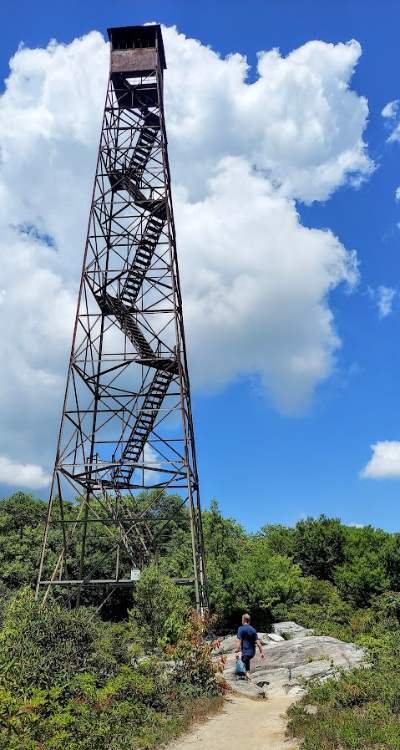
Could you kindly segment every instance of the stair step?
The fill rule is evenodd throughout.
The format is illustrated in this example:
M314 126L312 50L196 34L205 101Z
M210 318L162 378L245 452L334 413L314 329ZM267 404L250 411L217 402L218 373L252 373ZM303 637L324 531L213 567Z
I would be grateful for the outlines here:
M132 304L133 304L144 280L145 274L149 267L165 221L159 218L157 222L154 221L154 217L150 217L147 222L130 268L123 288L121 292L121 297L125 296L125 291L128 287L135 292L129 296ZM151 237L149 234L149 228L151 228Z
M131 435L121 458L121 462L127 458L133 462L138 461L141 454L157 419L158 414L158 410L165 396L172 378L172 374L157 371L149 388L145 397L139 413L132 428ZM135 467L121 467L116 470L115 477L124 476L129 482Z

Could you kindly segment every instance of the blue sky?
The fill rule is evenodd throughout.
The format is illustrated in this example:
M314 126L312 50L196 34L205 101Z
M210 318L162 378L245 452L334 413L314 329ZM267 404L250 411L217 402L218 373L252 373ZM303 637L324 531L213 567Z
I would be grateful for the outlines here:
M330 294L330 306L342 344L336 355L336 367L325 381L317 385L311 402L299 416L280 414L271 398L249 377L239 377L215 394L195 392L193 398L203 502L216 497L225 513L235 517L252 530L266 523L294 523L302 517L322 513L339 516L347 523L374 524L392 530L398 529L400 521L399 479L359 479L359 473L371 456L370 445L381 441L400 441L399 398L400 355L397 340L399 331L400 295L395 294L392 313L380 320L376 302L369 291L382 285L399 291L398 270L400 204L395 201L395 190L400 184L400 143L387 143L389 132L380 113L388 102L400 98L398 35L400 8L397 2L316 1L263 0L244 3L236 0L194 3L183 0L152 2L150 16L143 3L95 0L62 4L41 1L16 3L3 0L0 17L2 31L1 80L8 74L8 60L22 41L28 47L45 47L51 37L64 44L94 29L104 32L107 26L138 24L153 20L169 26L176 24L180 32L199 40L223 55L240 51L254 66L257 52L279 46L282 56L313 39L336 43L356 38L363 49L350 87L369 102L369 121L363 137L377 169L358 190L348 185L338 188L329 199L308 205L296 203L303 225L312 228L329 228L347 249L357 249L361 277L357 289L348 295L341 285Z

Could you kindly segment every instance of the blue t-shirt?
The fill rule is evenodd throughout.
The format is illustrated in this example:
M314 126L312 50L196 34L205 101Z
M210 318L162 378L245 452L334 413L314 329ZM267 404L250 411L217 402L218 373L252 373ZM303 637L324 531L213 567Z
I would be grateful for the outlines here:
M242 645L241 649L243 656L254 657L255 653L256 643L258 636L257 632L250 624L246 624L239 627L237 634L237 638L241 641Z

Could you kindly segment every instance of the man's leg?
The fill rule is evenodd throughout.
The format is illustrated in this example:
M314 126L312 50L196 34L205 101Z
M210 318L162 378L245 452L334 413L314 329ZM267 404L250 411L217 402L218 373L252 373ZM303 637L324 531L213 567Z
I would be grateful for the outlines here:
M251 679L250 672L250 667L251 657L249 656L242 656L242 660L245 666L246 672L246 679L249 680Z

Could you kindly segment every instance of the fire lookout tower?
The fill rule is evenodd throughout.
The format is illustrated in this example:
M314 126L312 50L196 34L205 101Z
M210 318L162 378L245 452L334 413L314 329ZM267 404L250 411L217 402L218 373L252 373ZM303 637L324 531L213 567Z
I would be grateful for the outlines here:
M110 28L110 69L68 375L36 593L68 586L79 601L81 589L97 587L105 592L132 585L140 567L150 559L154 533L174 519L160 517L160 500L167 491L178 495L190 518L193 560L193 578L182 582L193 582L199 611L207 605L200 503L174 223L163 102L163 75L166 65L160 26ZM88 569L87 547L92 525L100 523L111 539L106 557L97 559L96 569ZM61 529L59 552L50 554L50 527ZM77 502L72 518L66 516L64 500L73 498Z

